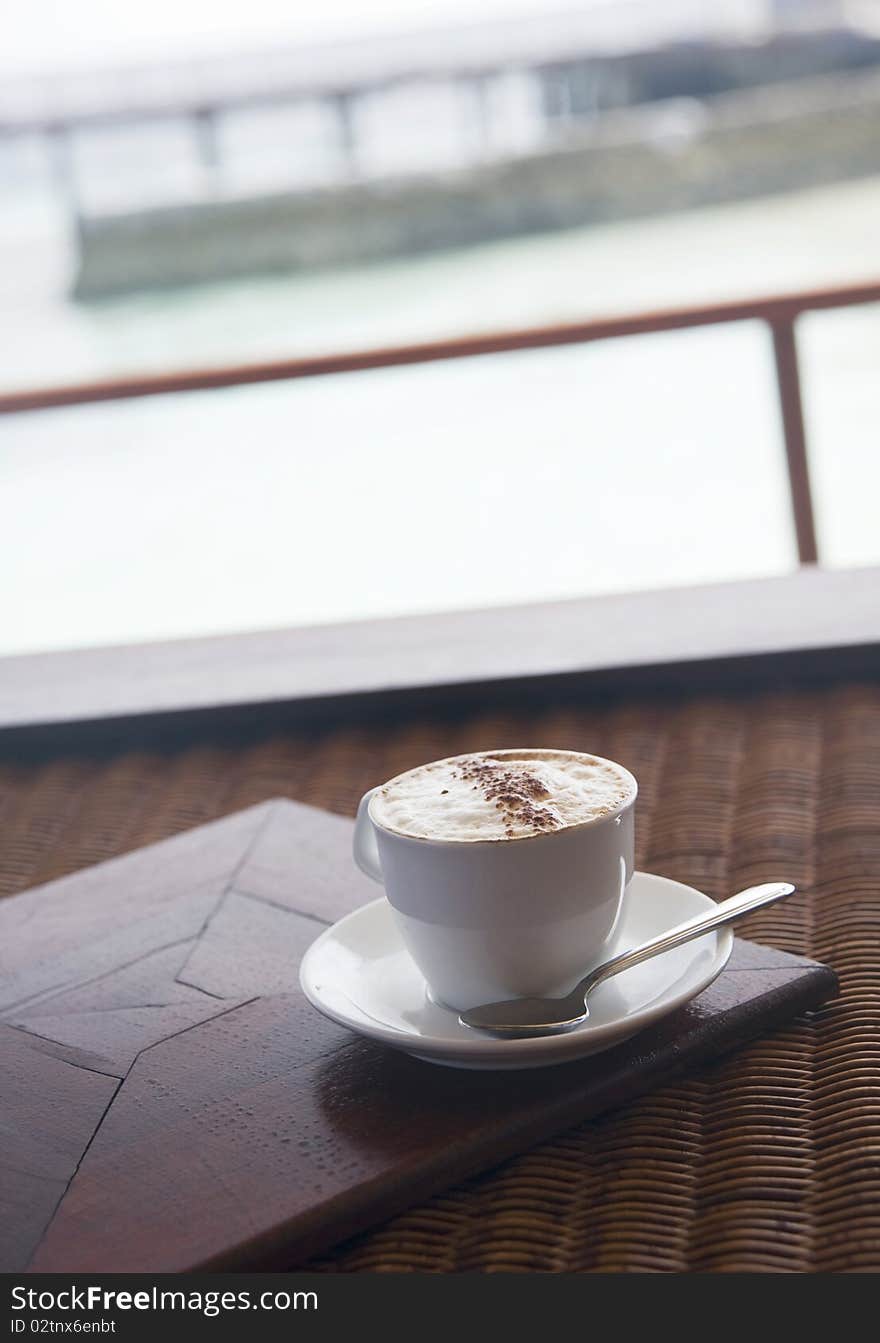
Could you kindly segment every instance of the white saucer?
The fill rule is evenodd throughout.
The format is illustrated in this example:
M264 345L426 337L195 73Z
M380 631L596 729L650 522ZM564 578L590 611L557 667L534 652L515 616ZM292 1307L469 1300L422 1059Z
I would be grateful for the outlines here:
M595 990L589 1001L590 1016L583 1025L563 1035L505 1040L483 1036L460 1024L456 1014L428 998L425 982L403 946L385 897L354 911L325 932L308 949L301 964L300 983L308 999L322 1014L362 1035L436 1064L473 1069L517 1069L545 1066L581 1058L620 1043L695 996L718 976L730 956L734 939L730 927L724 927L615 976ZM711 899L692 888L656 875L636 872L629 888L619 930L609 955L622 951L713 906Z

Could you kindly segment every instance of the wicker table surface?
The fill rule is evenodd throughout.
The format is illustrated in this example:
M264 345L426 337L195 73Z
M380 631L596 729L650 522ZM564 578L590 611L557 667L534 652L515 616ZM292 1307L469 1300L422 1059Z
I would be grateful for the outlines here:
M591 701L560 708L411 717L390 723L290 731L241 744L202 742L163 749L73 754L27 763L6 754L0 761L0 894L11 894L273 796L283 795L350 815L365 788L423 760L473 749L523 745L561 746L609 755L630 767L640 780L637 865L698 886L716 897L753 882L785 876L801 887L802 895L744 920L743 935L831 963L842 979L841 997L818 1013L671 1087L558 1138L342 1247L313 1267L334 1271L417 1270L660 1271L834 1271L880 1269L880 687L839 684L824 689Z

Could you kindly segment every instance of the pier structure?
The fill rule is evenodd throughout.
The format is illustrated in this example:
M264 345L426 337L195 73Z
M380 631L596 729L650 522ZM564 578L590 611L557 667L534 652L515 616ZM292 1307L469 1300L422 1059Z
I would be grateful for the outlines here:
M693 34L693 6L672 4L659 16L630 0L625 4L516 20L493 20L454 29L250 55L192 60L175 64L6 82L0 89L0 152L17 140L38 141L57 194L75 221L89 212L88 183L78 150L83 139L98 133L174 124L189 138L199 199L221 198L227 190L231 157L230 134L238 119L260 112L311 109L330 127L324 183L352 184L374 173L365 154L365 108L400 89L446 90L468 129L460 148L460 166L507 158L513 150L503 93L514 87L528 104L533 135L529 150L552 149L571 130L620 108L672 98L701 99L740 88L880 63L880 38L842 26L804 31L780 28L773 7L746 9L736 23L707 7L701 32ZM290 142L290 179L277 181L280 190L296 189L299 144ZM417 170L433 171L429 152Z

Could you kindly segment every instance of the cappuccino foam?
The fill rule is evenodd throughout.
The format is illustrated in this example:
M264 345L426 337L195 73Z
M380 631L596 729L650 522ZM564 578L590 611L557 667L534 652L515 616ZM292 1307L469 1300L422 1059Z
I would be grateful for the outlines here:
M524 749L477 753L450 758L418 767L392 779L374 794L370 809L373 819L384 828L412 838L463 841L493 841L524 838L581 824L612 812L635 795L635 781L624 768L602 758L574 752Z

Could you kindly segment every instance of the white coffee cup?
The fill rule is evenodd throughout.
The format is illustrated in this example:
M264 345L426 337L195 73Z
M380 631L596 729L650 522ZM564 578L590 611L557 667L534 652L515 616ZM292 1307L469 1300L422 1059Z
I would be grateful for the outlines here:
M375 788L366 793L359 805L353 845L355 862L365 874L382 884L404 943L424 976L433 999L459 1011L486 1002L518 996L564 994L604 955L615 933L634 863L634 807L637 785L632 775L615 765L631 784L629 795L616 808L597 817L552 831L511 839L465 840L413 838L383 827L370 812Z

